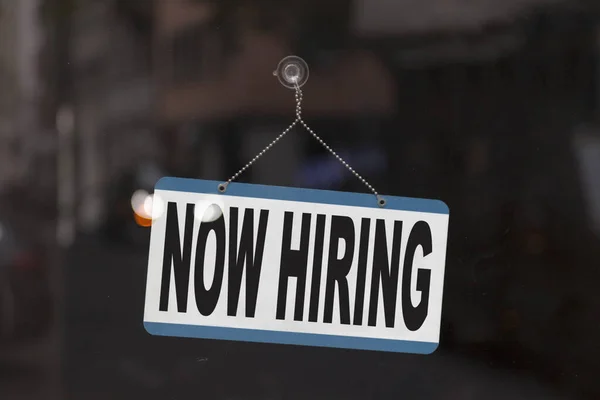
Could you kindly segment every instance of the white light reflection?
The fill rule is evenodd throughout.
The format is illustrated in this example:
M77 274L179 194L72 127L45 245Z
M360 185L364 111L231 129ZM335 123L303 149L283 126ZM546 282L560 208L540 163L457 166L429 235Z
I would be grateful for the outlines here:
M195 208L195 218L202 222L212 222L216 220L222 216L222 211L224 207L223 203L217 200L215 201L201 201L196 203Z
M149 196L151 205L150 206L150 210L152 211L147 214L151 215L153 220L155 220L163 216L163 215L165 211L165 203L163 199L158 195L154 194ZM145 202L145 206L148 200Z
M154 220L159 218L165 213L165 201L159 196L154 194L150 194L144 190L139 189L133 194L131 200L132 210L140 217Z
M153 209L153 195L148 195L145 199L144 198L143 209L145 216L149 216L152 215Z
M145 207L145 203L147 198L150 194L146 191L141 189L134 192L131 199L131 204L133 211L137 213L142 209Z

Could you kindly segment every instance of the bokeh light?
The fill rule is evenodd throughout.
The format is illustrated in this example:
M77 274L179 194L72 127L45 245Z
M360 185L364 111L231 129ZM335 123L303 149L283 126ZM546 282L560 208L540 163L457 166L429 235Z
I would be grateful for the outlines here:
M211 222L216 220L222 216L222 211L224 207L223 203L219 201L201 201L196 203L195 210L195 218L202 222Z
M141 189L134 192L131 199L131 204L133 211L137 213L140 209L142 206L142 209L146 200L146 199L149 195L150 194L146 191Z

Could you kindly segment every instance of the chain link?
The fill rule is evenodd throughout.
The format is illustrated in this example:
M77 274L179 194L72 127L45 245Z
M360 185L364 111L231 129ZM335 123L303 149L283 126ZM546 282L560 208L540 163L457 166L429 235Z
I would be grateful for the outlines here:
M218 190L223 194L226 190L228 185L252 165L269 150L299 123L331 154L347 169L371 191L376 196L379 207L384 207L386 203L385 199L379 195L379 194L372 185L357 172L340 156L318 135L308 126L302 118L302 108L303 92L297 84L295 86L296 114L296 118L293 123L278 136L240 170L226 181L218 186Z

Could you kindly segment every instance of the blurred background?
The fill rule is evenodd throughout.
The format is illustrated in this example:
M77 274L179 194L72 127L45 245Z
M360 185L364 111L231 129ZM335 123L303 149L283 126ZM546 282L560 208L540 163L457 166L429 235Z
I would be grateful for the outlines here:
M0 398L7 399L400 399L600 399L600 182L600 4L592 0L75 0L0 0ZM307 60L311 76L304 88L303 119L383 194L443 199L451 209L441 344L436 354L425 356L169 338L148 336L142 325L152 188L162 175L220 180L229 178L294 119L294 95L271 75L280 60L291 53ZM243 182L363 192L367 189L302 129L291 133L240 178Z

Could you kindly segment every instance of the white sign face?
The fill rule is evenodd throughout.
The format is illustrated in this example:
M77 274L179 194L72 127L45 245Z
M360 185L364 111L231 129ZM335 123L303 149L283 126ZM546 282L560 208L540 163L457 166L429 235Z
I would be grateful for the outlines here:
M433 352L439 344L449 211L442 201L385 196L386 207L379 207L375 195L231 183L223 195L217 190L220 182L163 177L156 185L149 255L144 321L147 332L156 335L303 345L428 354Z

